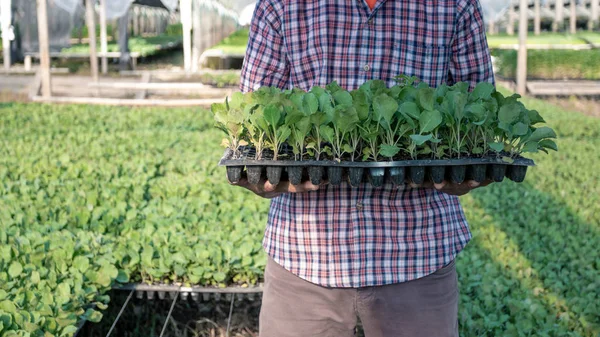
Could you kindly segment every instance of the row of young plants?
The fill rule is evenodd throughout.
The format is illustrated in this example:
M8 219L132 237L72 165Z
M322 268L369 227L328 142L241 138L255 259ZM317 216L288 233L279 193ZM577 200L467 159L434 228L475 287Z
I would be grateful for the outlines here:
M504 157L509 160L525 152L557 150L554 131L546 126L536 126L545 122L537 111L528 109L519 101L520 95L504 97L491 83L480 83L470 92L468 83L461 82L451 86L443 85L433 89L423 82L414 86L415 78L399 76L397 85L387 89L385 82L378 80L367 81L359 89L347 91L334 82L323 88L314 86L308 93L298 89L284 90L265 86L251 93L235 93L223 103L213 104L212 109L217 127L227 134L227 146L239 157L241 145L250 145L256 149L255 160L264 159L267 152L272 159L313 160L384 161L400 159L441 159L491 155ZM293 154L281 153L285 143L293 149Z
M83 320L98 321L109 302L108 291L115 283L178 284L221 287L228 285L255 285L262 276L265 260L260 238L265 229L268 202L259 199L248 201L246 195L228 187L216 165L222 151L214 139L219 137L219 131L213 128L210 113L204 110L204 118L199 119L196 109L133 109L97 107L0 104L0 205L0 336L71 336Z

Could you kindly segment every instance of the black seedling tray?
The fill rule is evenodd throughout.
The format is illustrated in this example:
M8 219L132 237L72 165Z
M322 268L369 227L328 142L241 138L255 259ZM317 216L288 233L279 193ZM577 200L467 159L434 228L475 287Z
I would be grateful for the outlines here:
M445 180L460 184L466 180L481 182L489 179L495 182L501 182L506 177L515 182L523 182L528 168L535 165L533 160L521 157L515 158L512 163L507 163L500 158L492 157L439 160L408 160L377 162L361 162L321 160L307 160L299 161L287 159L274 161L269 159L259 160L247 159L254 157L252 149L241 149L240 157L233 160L233 152L228 148L218 165L226 167L228 180L232 183L238 183L244 174L244 170L249 183L257 184L264 178L274 185L286 180L295 185L308 180L317 185L327 181L332 185L339 185L343 180L347 180L353 187L367 181L374 187L382 186L386 181L398 185L412 182L418 185L427 182L440 183Z

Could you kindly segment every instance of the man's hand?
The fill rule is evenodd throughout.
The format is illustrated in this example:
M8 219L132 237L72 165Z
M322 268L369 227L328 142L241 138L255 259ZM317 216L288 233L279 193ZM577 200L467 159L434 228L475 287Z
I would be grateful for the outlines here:
M327 184L315 185L308 181L307 181L295 186L288 181L283 181L275 186L263 178L257 185L250 184L247 179L243 177L238 183L232 183L232 185L242 187L251 191L257 195L267 199L271 199L286 193L299 193L319 190L319 188Z
M460 196L464 195L468 193L472 190L481 187L487 186L493 182L492 180L487 180L481 183L472 180L468 180L460 184L452 183L444 180L441 184L436 184L429 182L419 185L412 183L409 185L414 188L420 187L423 188L434 188L439 191L451 195Z

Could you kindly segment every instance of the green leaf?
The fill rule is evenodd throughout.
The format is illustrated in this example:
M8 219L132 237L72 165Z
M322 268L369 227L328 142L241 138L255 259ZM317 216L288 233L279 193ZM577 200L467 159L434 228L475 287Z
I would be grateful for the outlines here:
M277 138L280 143L287 141L291 134L291 129L287 126L281 126L277 131Z
M470 99L473 100L481 99L486 100L490 99L492 97L492 93L496 90L493 84L486 82L482 82L477 84L473 90L470 95Z
M528 116L530 120L531 125L534 125L540 123L545 123L545 121L541 116L538 111L534 110L528 110Z
M348 144L343 144L342 146L342 150L346 153L353 153L354 151L354 149Z
M87 309L84 315L83 315L85 319L91 322L95 323L99 323L101 320L103 316L100 312L92 309Z
M231 109L240 109L242 104L244 101L244 95L240 92L234 92L231 97L228 101L229 107Z
M434 108L434 94L435 92L433 88L428 87L426 88L419 89L419 90L417 95L420 106L425 110L433 110Z
M116 279L117 282L121 283L125 283L129 282L130 276L129 277L129 272L125 270L119 270Z
M388 126L390 125L392 118L398 109L398 104L396 100L384 94L375 97L373 103L374 115L377 121L381 121L384 120Z
M437 110L425 110L419 118L420 132L425 133L430 132L437 128L442 122L442 117L441 113Z
M404 102L400 107L400 112L406 115L415 119L419 119L421 112L419 108L416 103L412 102Z
M336 108L334 122L335 126L343 133L347 133L356 128L357 123L359 122L358 115L357 111L352 106L348 107L338 106Z
M349 92L341 90L336 92L332 95L335 101L338 105L343 105L347 107L348 107L352 106L353 102L351 94Z
M473 104L469 104L466 108L465 114L466 116L473 124L478 125L483 125L485 122L487 118L487 111L484 105L480 103L471 103Z
M68 336L73 336L74 333L78 330L76 326L72 325L67 325L69 326L65 326L61 331L60 337Z
M226 274L222 272L215 272L213 276L214 280L218 282L224 282L226 278Z
M410 135L410 137L417 146L423 145L426 142L432 139L434 137L430 134L426 135L419 135L413 134L415 135Z
M279 126L281 118L281 113L280 109L276 105L270 104L264 108L264 117L267 122L271 127L276 128Z
M317 112L319 106L319 102L316 96L312 93L308 93L304 95L303 104L302 106L304 115L308 116L313 114Z
M530 141L526 143L525 144L522 149L522 152L534 153L538 152L539 148L539 143L535 141Z
M490 148L491 149L496 152L501 152L504 148L504 143L498 142L491 142L488 144Z
M17 309L13 301L9 300L5 300L1 302L0 303L0 310L10 314L15 314L17 313Z
M444 102L443 105L447 111L453 117L455 121L460 121L464 118L465 112L465 107L467 103L468 96L467 96L466 92L461 92L453 91L448 93Z
M548 138L556 138L557 136L555 132L551 128L547 127L540 127L535 130L528 139L528 141L534 142L538 142L543 139Z
M327 142L332 143L334 142L335 135L334 137L334 131L331 127L326 125L322 125L321 127L320 125L320 133L324 140L325 139Z
M18 262L17 261L13 261L10 265L8 269L8 274L12 279L16 279L22 273L23 269L22 265Z
M513 135L518 136L526 135L529 131L529 126L521 122L519 122L512 126L512 131Z
M78 256L74 258L73 262L73 266L82 273L85 273L89 267L89 260L87 257L83 256Z
M501 107L498 113L498 119L501 123L512 124L517 121L520 115L521 111L521 107L520 105L516 103L512 103L512 104L505 105Z
M556 143L552 140L548 139L543 139L545 140L541 140L538 145L542 148L549 149L556 151L558 151L558 147Z
M510 157L504 156L502 157L502 161L508 163L508 164L512 164L514 163L514 159Z
M380 145L380 149L379 154L385 157L392 158L398 154L400 150L400 148L399 147L385 144Z

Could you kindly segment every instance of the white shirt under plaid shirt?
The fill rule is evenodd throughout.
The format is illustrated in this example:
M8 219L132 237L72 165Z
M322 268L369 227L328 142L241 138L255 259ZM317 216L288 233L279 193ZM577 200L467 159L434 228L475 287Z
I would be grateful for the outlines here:
M344 88L352 91L369 79L384 79L390 86L395 84L394 77L400 74L415 76L433 86L464 81L473 84L484 81L495 82L478 0L379 0L373 10L362 0L259 0L252 21L249 44L242 72L241 89L244 93L266 85L284 88L298 87L308 91L313 86L323 86L335 80ZM387 184L379 189L365 184L355 189L344 183L313 192L283 195L272 200L263 246L275 261L296 275L315 284L331 287L366 287L410 281L432 273L453 260L472 237L458 198L434 190Z

